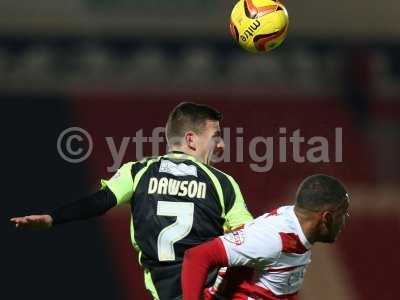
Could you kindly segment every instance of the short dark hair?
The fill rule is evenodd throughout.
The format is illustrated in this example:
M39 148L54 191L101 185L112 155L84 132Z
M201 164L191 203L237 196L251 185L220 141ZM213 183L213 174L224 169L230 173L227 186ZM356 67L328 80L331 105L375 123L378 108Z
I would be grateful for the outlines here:
M315 174L304 179L300 185L297 191L296 196L296 207L297 207L312 211L321 211L327 209L332 209L338 207L347 196L347 192L345 186L337 179L333 177L323 174Z
M211 107L206 105L189 102L182 102L176 106L170 114L167 121L166 128L166 136L169 143L175 144L179 144L178 140L184 136L185 132L191 130L198 134L202 131L204 127L207 120L218 121L222 121L222 114L218 111Z

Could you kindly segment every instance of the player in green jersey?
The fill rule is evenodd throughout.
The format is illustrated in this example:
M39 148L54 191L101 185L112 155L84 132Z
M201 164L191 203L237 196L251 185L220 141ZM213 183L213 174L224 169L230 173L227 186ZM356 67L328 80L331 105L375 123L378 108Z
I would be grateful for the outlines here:
M94 194L57 209L47 214L11 218L16 227L31 227L48 228L54 225L101 215L113 207L126 203L131 204L131 237L133 245L139 253L140 264L144 267L146 288L150 291L154 299L167 300L181 299L180 274L185 250L218 236L252 219L245 205L239 186L231 176L209 165L213 156L223 151L224 147L220 126L221 114L209 106L186 102L180 104L170 113L166 126L166 135L170 152L165 155L124 164L111 179L101 181L102 188ZM214 276L210 276L209 284L213 282Z

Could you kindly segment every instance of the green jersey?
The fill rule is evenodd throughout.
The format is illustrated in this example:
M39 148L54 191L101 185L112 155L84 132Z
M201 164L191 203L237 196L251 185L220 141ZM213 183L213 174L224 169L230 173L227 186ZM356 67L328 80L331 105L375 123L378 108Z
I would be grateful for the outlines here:
M131 237L134 248L139 252L139 260L145 269L145 283L155 299L168 300L181 299L180 276L182 263L185 250L216 237L241 225L253 218L246 208L239 186L231 176L200 162L193 157L180 152L172 152L166 155L124 164L110 180L102 180L102 187L107 186L115 196L118 204L131 203Z

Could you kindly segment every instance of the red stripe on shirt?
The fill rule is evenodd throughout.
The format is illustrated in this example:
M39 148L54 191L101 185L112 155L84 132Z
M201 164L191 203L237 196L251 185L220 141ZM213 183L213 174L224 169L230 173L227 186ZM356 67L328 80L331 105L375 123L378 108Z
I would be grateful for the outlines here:
M297 234L293 233L288 233L280 232L279 234L281 238L282 242L282 252L289 253L303 254L304 253L308 251L303 244Z

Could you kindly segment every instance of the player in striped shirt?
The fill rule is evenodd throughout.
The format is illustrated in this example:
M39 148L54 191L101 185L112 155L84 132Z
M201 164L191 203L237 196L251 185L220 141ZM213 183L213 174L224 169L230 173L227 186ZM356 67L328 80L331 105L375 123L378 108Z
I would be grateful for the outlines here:
M238 300L247 299L292 300L297 299L297 294L302 284L306 268L311 261L311 247L315 242L333 243L345 224L349 207L349 196L343 184L335 178L320 173L306 178L301 184L297 192L295 204L291 206L283 206L269 213L263 215L239 229L196 247L186 251L182 273L183 300L198 300L203 296L207 299L231 299ZM229 267L222 281L212 288L203 291L204 282L209 269L224 266Z

